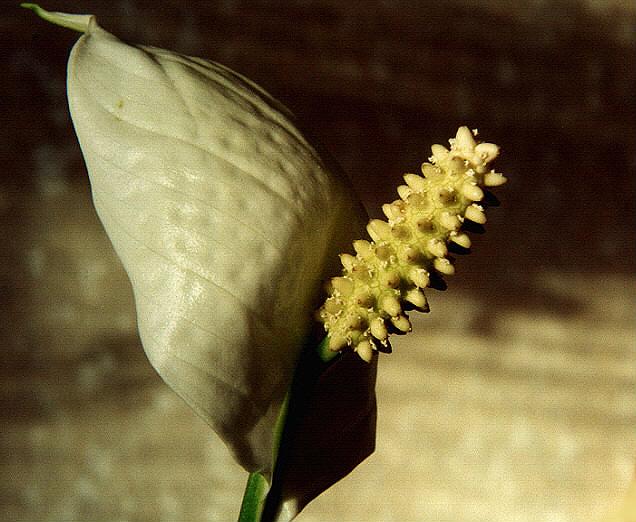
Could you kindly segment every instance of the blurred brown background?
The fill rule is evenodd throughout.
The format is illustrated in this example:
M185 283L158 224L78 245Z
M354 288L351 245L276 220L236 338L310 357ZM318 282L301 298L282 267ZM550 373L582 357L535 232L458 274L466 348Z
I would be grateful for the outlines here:
M484 139L503 146L497 166L511 181L498 193L502 206L489 210L488 234L475 238L472 255L462 258L446 293L431 294L432 314L415 320L415 333L394 342L395 354L380 364L378 450L371 459L307 508L300 521L594 521L622 495L631 477L636 453L635 197L636 189L636 4L627 0L486 0L350 2L327 0L274 2L230 0L187 4L178 0L50 1L46 9L97 14L102 26L127 41L150 44L216 60L252 78L289 106L348 172L371 215L378 216L380 203L392 200L402 172L416 171L434 142L444 143L462 123L479 129ZM87 178L65 104L65 65L77 33L47 24L9 2L3 2L0 93L3 121L0 127L0 284L1 300L0 519L14 521L181 521L232 520L236 516L245 478L210 431L152 373L137 340L129 285L92 210Z

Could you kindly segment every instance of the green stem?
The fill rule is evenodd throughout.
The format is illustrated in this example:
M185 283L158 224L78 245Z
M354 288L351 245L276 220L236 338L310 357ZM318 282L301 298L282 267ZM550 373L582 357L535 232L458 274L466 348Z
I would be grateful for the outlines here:
M238 522L258 522L260 519L269 485L264 476L258 472L254 472L249 475L244 494L239 515Z
M284 453L283 443L287 441L294 434L295 421L293 412L303 403L307 388L313 385L322 372L339 353L329 350L327 336L315 348L313 353L301 355L300 359L284 401L275 427L274 442L274 458L275 466L271 488L264 476L257 472L251 473L248 478L240 511L238 522L268 522L274 519L280 501L278 484L273 484L281 472L281 463L278 458L280 453Z
M320 343L317 348L317 352L320 358L323 362L327 363L334 359L340 352L330 350L328 344L329 346L329 338L326 336Z

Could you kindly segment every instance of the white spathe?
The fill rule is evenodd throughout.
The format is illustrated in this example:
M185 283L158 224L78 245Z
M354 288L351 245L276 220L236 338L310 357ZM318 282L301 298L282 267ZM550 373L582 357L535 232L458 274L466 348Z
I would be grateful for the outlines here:
M67 14L61 24L85 31L72 50L68 68L68 95L71 114L89 172L95 207L131 281L137 309L139 332L148 358L161 376L223 439L246 470L271 472L273 428L300 350L309 330L324 276L336 273L337 253L362 231L365 216L342 175L334 174L300 132L285 109L249 80L218 64L156 48L125 44L98 26L93 16Z

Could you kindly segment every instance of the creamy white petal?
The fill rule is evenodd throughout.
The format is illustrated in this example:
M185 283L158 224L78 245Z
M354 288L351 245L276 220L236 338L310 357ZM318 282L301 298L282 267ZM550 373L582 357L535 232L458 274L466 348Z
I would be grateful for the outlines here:
M322 278L339 272L337 252L362 231L364 215L341 175L336 175L297 129L290 114L263 91L243 77L217 64L159 49L125 44L98 26L94 18L81 18L87 29L72 50L68 71L68 96L73 121L88 168L96 210L131 280L137 308L139 332L148 358L166 382L220 434L245 469L271 471L273 427L299 351L309 329Z

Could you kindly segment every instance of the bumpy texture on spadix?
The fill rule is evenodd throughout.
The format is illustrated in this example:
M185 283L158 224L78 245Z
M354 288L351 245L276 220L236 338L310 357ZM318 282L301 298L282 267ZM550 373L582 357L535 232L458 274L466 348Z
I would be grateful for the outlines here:
M424 290L428 285L433 272L442 276L454 274L454 267L447 257L448 251L447 244L451 241L464 248L470 248L470 239L462 227L466 219L481 225L487 221L482 207L477 203L485 197L481 187L495 187L507 182L504 176L489 169L489 163L498 156L499 147L490 143L477 143L468 127L460 127L455 138L450 140L450 151L441 145L433 145L430 162L422 165L422 175L406 174L404 178L407 184L397 188L401 199L382 207L388 221L372 220L366 228L373 241L359 240L353 243L356 255L342 254L343 275L330 280L330 295L320 310L319 315L328 333L330 349L336 352L350 346L366 361L370 361L375 350L389 351L388 338L391 331L408 332L412 328L405 309L412 308L422 311L429 311Z
M131 280L136 303L140 336L149 359L163 379L220 434L245 469L267 472L272 470L274 426L300 350L310 328L322 278L332 269L326 262L351 240L352 230L363 230L364 216L345 181L330 169L297 128L288 112L252 82L218 64L152 47L127 45L98 26L93 16L45 13L49 20L85 32L73 48L68 65L68 95L71 114L89 172L95 206L107 232Z

